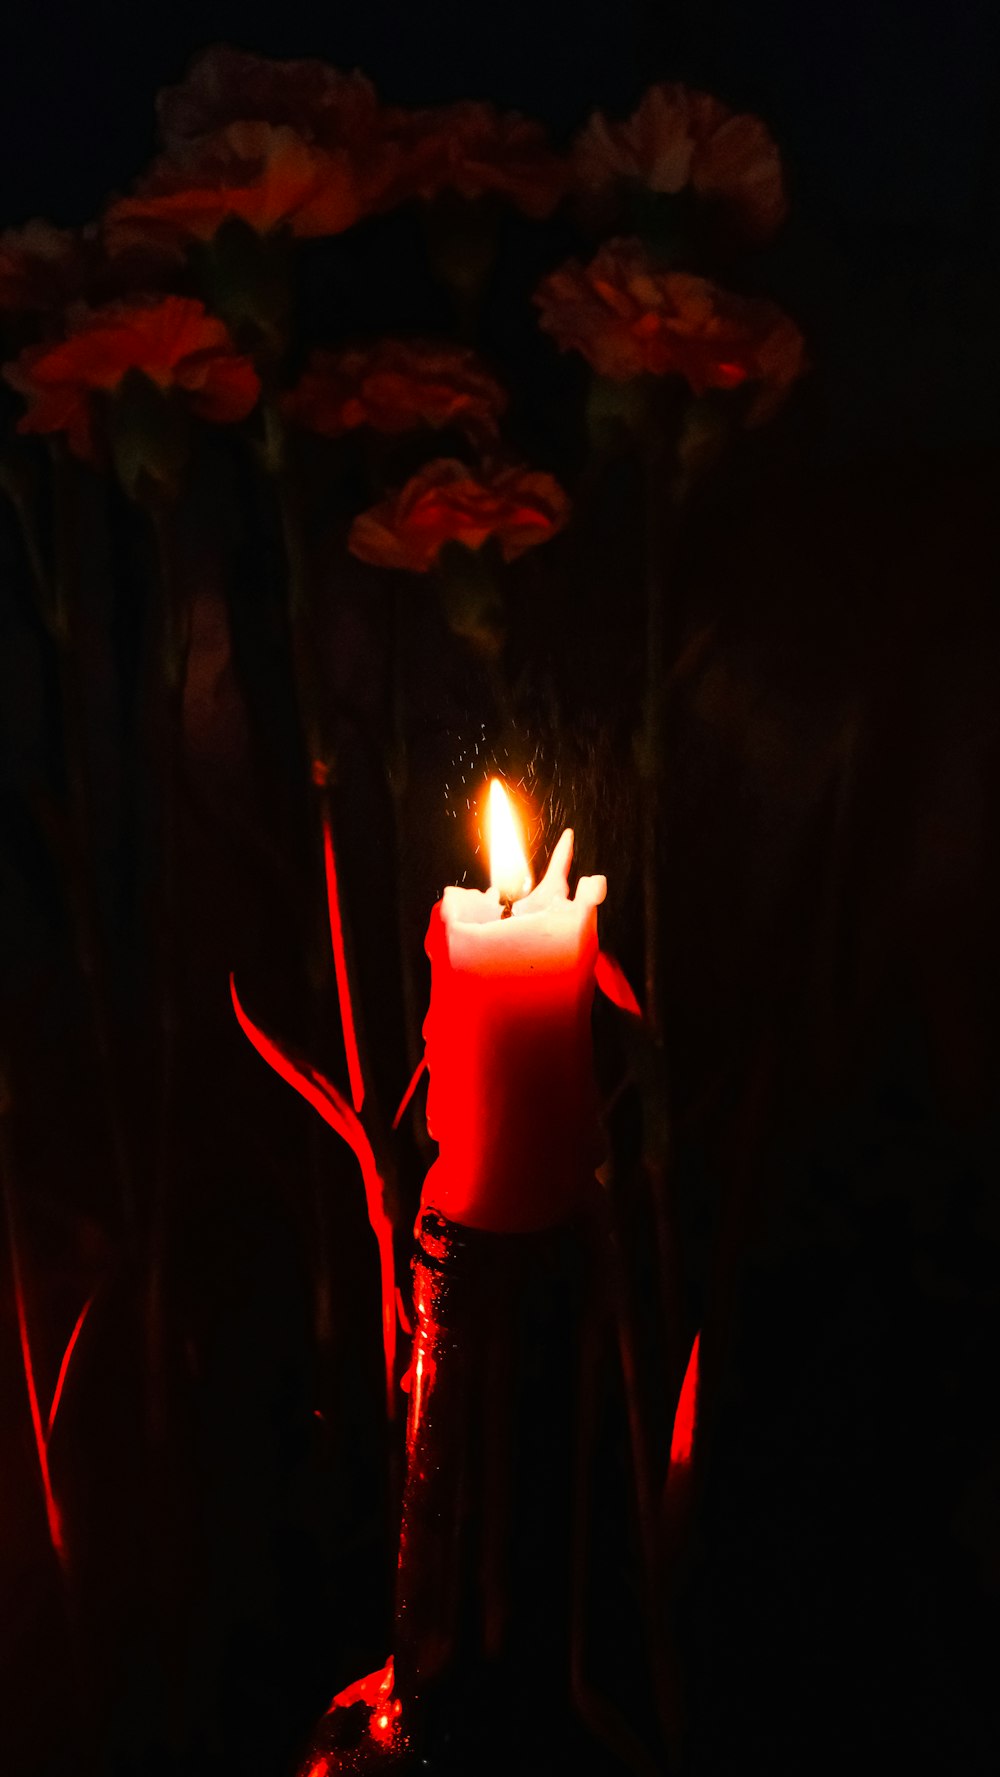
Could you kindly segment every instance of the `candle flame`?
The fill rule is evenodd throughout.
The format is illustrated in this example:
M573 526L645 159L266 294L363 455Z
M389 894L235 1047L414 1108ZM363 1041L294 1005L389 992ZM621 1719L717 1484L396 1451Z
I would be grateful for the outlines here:
M532 886L532 876L513 808L500 780L495 778L490 781L487 821L487 842L489 851L491 884L503 900L510 903L529 892Z

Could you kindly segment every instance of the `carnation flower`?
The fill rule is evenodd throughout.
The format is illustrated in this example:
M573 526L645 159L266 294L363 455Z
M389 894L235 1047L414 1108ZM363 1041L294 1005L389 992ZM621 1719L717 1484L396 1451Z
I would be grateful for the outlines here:
M198 300L171 296L111 304L102 309L80 311L74 318L68 337L59 342L29 347L3 372L7 381L28 399L28 409L17 424L21 433L65 433L73 454L93 463L99 460L95 398L117 392L130 372L139 372L166 394L177 390L192 412L211 422L226 423L242 419L253 409L259 394L259 379L250 359L236 353L225 327Z
M511 561L532 546L545 541L564 527L569 515L569 499L551 475L521 467L505 468L488 475L475 473L457 460L441 459L426 466L403 487L354 520L348 546L359 559L380 566L427 572L437 561L442 549L453 542L476 551L494 538L505 561Z
M249 121L230 124L199 139L190 156L180 162L168 156L161 157L134 196L113 202L105 216L104 231L109 250L115 254L137 243L155 243L180 253L193 241L210 241L227 219L238 218L262 236L284 227L297 237L317 237L340 233L364 215L374 193L368 175L347 148L323 149L288 126Z
M541 220L550 214L566 189L567 171L564 161L552 151L541 125L512 112L505 113L489 102L465 101L450 105L409 112L397 110L385 114L386 136L397 148L399 163L391 194L397 199L415 195L428 200L449 189L470 200L496 193L533 218Z
M752 114L737 114L715 97L674 83L650 87L629 119L622 123L610 122L602 112L595 113L574 144L572 161L575 183L584 190L602 191L621 180L636 180L653 192L676 194L689 185L697 195L720 207L733 230L748 241L761 242L771 237L784 219L788 208L780 152L763 122Z
M419 426L459 428L471 437L495 436L498 416L506 406L506 393L471 349L446 342L386 339L367 347L315 352L297 386L284 398L283 410L287 419L330 438L363 425L385 433L398 433Z
M348 147L356 150L375 137L379 128L380 109L373 85L358 71L346 74L317 59L278 61L224 44L211 45L196 56L179 85L162 90L157 99L157 114L163 146L176 159L183 159L200 138L238 122L254 122L292 127L301 138L328 148Z
M552 334L561 350L577 349L599 375L621 382L644 373L660 376L679 375L698 396L709 389L733 389L744 384L756 384L756 394L746 416L750 425L769 417L804 368L804 342L796 324L770 301L737 297L703 277L656 270L639 240L608 241L586 268L572 260L544 280L536 296L543 328Z

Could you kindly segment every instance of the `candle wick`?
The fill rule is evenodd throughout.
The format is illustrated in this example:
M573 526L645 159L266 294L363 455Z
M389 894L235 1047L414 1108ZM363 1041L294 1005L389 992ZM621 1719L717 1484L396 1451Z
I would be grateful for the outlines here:
M513 897L506 895L502 891L498 894L502 905L501 921L512 917L513 907Z

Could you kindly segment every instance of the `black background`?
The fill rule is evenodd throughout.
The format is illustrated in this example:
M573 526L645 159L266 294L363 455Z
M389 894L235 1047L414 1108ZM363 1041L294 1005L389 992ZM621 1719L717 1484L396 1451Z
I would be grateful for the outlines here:
M667 930L690 1326L724 1303L705 1357L714 1397L712 1459L680 1623L691 1677L692 1770L723 1773L751 1760L789 1768L995 1770L1000 1448L996 1410L997 1115L996 1111L997 661L1000 157L997 29L991 4L636 4L387 5L27 6L2 27L0 217L82 222L141 168L153 147L152 98L205 42L224 39L277 56L317 55L368 72L385 98L407 104L481 95L524 109L564 136L597 104L623 112L653 78L680 77L765 116L789 159L794 214L767 261L769 289L804 325L816 369L795 419L705 515L690 557L693 610L727 587L726 619L673 708ZM168 1519L198 1526L163 1546L187 1548L190 1570L155 1577L166 1646L185 1647L186 1738L170 1753L159 1664L112 1600L92 1638L124 1650L84 1737L104 1748L100 1773L282 1772L302 1726L363 1657L381 1658L379 1585L357 1604L358 1556L323 1525L360 1524L362 1545L378 1512L375 1475L306 1443L312 1400L299 1211L276 1210L273 1169L300 1167L310 1138L294 1104L228 1038L228 1008L214 985L204 989L204 1042L229 1102L250 1100L268 1133L200 1122L199 1161L187 1188L187 1291L212 1364L209 1423L189 1429L202 1469L161 1479ZM0 1461L0 1528L29 1523L18 1548L6 1547L1 1642L10 1777L71 1770L70 1655L51 1586L38 1579L45 1525L31 1521L31 1455L10 1316L4 1325L10 1514ZM85 1390L87 1466L77 1512L103 1525L92 1559L125 1569L140 1559L134 1526L104 1522L134 1450L108 1403L130 1397L133 1356L107 1309L119 1376ZM190 969L219 969L227 950L260 961L265 910L206 918ZM30 1108L54 1176L68 1161L48 1089L66 1066L40 1045ZM23 915L54 1005L59 968L45 969L44 918ZM371 1337L344 1394L379 1386ZM354 1330L372 1278L343 1279ZM50 1008L35 1040L51 1044L59 1020ZM24 965L10 903L8 954ZM276 939L273 976L295 946Z

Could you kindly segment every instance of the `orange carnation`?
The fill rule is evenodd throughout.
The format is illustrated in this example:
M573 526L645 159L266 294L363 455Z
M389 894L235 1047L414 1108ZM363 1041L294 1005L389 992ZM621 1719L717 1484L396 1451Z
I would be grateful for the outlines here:
M610 122L603 113L596 112L574 144L572 159L575 181L582 189L601 192L619 180L633 179L655 192L675 194L690 185L697 195L721 207L735 232L756 243L772 237L787 213L787 200L780 152L763 122L752 114L737 114L715 97L674 83L650 87L629 119L622 123Z
M754 425L771 414L804 368L804 343L797 325L770 301L737 297L706 279L684 273L657 271L638 240L607 242L586 268L573 260L546 278L536 294L543 328L553 335L561 350L577 349L599 375L621 381L644 374L682 376L696 395L713 388L732 389L744 384L757 384L757 393L746 417Z
M140 372L165 392L178 390L194 413L217 424L244 419L257 402L260 384L251 360L235 352L225 327L198 300L171 296L157 299L135 300L77 314L68 338L57 343L29 347L3 371L6 380L29 400L28 410L17 423L20 433L65 433L71 451L92 463L99 459L95 419L95 397L115 393L131 370Z
M287 126L238 121L199 139L190 158L182 162L163 156L134 196L113 202L105 216L104 233L109 250L116 254L135 244L154 242L180 253L192 240L210 241L227 218L238 217L262 236L283 227L299 238L335 235L355 223L368 207L372 194L369 176L345 147L326 151Z
M359 558L374 565L425 572L433 566L445 544L457 543L476 551L491 538L496 540L505 561L511 561L532 546L547 540L564 527L569 515L569 498L550 475L520 467L502 469L490 475L477 475L464 464L453 459L439 459L418 472L405 486L353 521L348 547Z
M495 436L498 416L506 406L506 393L471 349L446 342L388 339L366 347L314 353L298 385L285 398L283 406L287 419L330 438L362 426L393 434L424 425L437 429L455 425L471 437Z
M385 131L398 153L399 167L391 193L397 200L414 195L428 200L449 189L470 200L497 193L533 219L547 218L567 188L567 164L551 149L541 125L512 112L505 113L489 102L465 101L411 112L396 110L385 114Z

